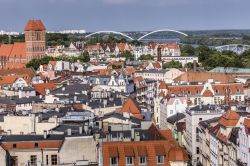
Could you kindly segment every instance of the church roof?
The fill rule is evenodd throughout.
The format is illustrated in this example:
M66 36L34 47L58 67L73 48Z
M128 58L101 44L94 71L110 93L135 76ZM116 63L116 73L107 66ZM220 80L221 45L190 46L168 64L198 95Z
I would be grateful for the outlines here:
M46 30L46 29L42 21L40 20L29 20L26 25L24 30L27 31L42 31Z
M26 47L24 42L16 42L18 43L10 44L2 44L0 47L0 56L11 57L22 58L26 58Z

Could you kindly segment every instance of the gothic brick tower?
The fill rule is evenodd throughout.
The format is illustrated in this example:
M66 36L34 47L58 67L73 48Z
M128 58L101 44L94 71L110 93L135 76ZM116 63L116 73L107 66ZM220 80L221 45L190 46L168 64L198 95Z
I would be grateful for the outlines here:
M26 56L27 62L28 62L34 58L39 59L45 56L46 46L46 38L45 40L46 33L46 29L42 21L40 20L29 20L25 27L24 32L25 30L25 34L26 52Z

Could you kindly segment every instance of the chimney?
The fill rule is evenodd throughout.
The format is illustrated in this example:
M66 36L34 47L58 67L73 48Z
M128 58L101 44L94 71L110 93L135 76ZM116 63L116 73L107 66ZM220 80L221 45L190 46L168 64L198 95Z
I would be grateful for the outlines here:
M157 61L159 61L159 63L162 59L161 51L161 47L159 46L158 45L157 52Z
M193 62L193 69L195 73L197 70L197 63L195 59Z
M65 91L65 87L62 87L62 91Z
M131 131L131 139L134 140L135 138L134 128L132 128Z
M44 139L47 139L47 135L48 137L47 132L48 131L44 130L44 135L43 133Z
M11 130L7 130L7 134L10 135L12 134Z
M87 136L88 133L88 125L84 125L84 131Z
M79 133L81 136L82 132L82 127L80 125L79 129Z
M67 129L67 135L70 136L71 136L72 132L71 134L71 129L69 129L71 128Z
M199 105L199 109L202 109L202 102L200 102Z

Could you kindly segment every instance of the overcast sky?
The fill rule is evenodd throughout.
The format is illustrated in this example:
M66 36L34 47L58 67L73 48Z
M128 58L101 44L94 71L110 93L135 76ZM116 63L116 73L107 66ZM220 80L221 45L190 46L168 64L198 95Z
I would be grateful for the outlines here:
M235 29L250 29L250 0L0 0L0 28L9 31L22 31L28 19L42 19L48 30L81 29L85 29L90 32L100 30L132 31L135 30L153 30L166 28L180 30Z

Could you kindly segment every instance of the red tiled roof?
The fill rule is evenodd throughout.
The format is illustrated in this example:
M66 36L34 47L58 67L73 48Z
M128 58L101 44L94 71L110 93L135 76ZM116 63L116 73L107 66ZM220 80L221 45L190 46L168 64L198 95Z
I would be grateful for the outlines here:
M3 68L6 69L16 69L25 68L25 64L23 63L10 63L6 64L7 65Z
M46 29L42 21L40 20L29 20L26 25L24 31L42 31L46 30Z
M16 148L15 149L26 149L43 148L60 148L63 142L62 140L58 141L60 140L49 141L51 140L47 140L43 141L37 141L38 145L38 147L35 147L35 142L18 142L12 143L6 142L2 143L2 145L5 149L10 150L12 150L13 148L13 144L16 144Z
M213 94L210 90L206 90L203 94L204 97L212 97L213 95Z
M33 86L38 94L43 95L47 94L46 93L46 89L49 89L51 91L56 89L56 84L52 83L42 83L40 84L33 84Z
M12 50L9 56L15 58L15 57L18 58L26 58L26 46L24 42L21 43L21 42L17 43L14 43Z
M245 118L243 124L246 128L250 128L250 119L249 118Z
M26 57L26 46L24 42L23 43L21 42L16 42L18 43L10 44L2 44L0 47L0 56L10 57L11 58L20 58L25 59Z
M9 55L10 55L13 48L13 44L2 44L0 47L0 56L5 56L9 57Z
M152 66L153 65L155 69L160 69L161 67L160 63L158 62L152 62Z
M187 155L184 150L184 149L179 146L175 146L177 147L172 147L169 152L168 155L169 160L172 161L187 161L189 160Z
M204 87L204 85L174 85L172 86L168 86L169 94L171 94L171 93L176 95L180 94L184 94L193 95L193 96L197 95L197 91L200 94ZM241 94L242 92L243 94L244 89L242 84L240 83L226 83L224 84L211 84L214 91L217 91L216 95L225 95L226 91L225 89L230 89L230 93L232 94L236 94L240 93L238 91L239 89Z
M160 97L164 97L165 95L163 91L162 90L159 94Z
M175 82L179 82L183 81L188 82L205 82L209 79L212 79L217 82L227 83L228 82L235 82L235 80L232 76L221 73L216 73L204 72L200 72L188 71L179 76L174 79Z
M168 88L166 83L164 82L166 81L162 81L159 86L160 89L167 89Z
M119 50L123 52L124 50L125 52L125 48L126 44L124 43L118 43L117 46L119 49Z
M118 161L119 165L124 165L126 164L125 157L129 155L134 157L134 161L138 161L140 155L141 156L148 156L147 165L156 165L157 161L156 160L156 156L159 155L167 155L164 166L169 166L171 161L187 162L188 158L187 154L184 150L184 149L179 146L178 146L176 142L172 140L160 140L154 141L156 140L152 140L150 141L145 141L123 142L104 142L102 145L102 150L103 162L104 166L106 166L110 165L110 157L113 156L118 157Z
M125 112L135 114L141 114L141 111L139 107L135 101L130 96L126 99L128 100L123 104L122 110L121 108L121 112Z
M235 112L236 111L229 110L228 111L224 113L221 117L218 122L219 124L225 127L230 127L235 126L238 122L239 118L240 120L240 115Z

